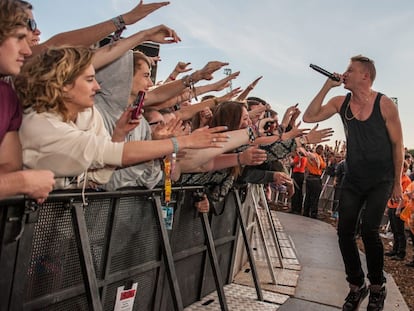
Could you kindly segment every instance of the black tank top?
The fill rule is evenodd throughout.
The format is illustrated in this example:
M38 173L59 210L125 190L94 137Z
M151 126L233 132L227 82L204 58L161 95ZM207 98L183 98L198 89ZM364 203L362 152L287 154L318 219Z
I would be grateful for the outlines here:
M383 94L378 93L374 103L372 112L368 119L364 121L357 120L348 106L351 98L351 93L348 93L340 109L340 114L344 127L347 144L347 150L346 159L348 171L345 177L351 181L364 187L383 181L394 180L394 167L391 141L380 109L380 99Z

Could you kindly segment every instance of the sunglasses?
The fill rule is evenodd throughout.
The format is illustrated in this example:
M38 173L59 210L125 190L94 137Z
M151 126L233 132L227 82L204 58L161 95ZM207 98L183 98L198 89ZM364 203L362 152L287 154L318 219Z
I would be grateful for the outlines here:
M32 32L36 30L37 28L37 24L35 20L33 19L28 19L28 24L27 22L28 29L32 31Z

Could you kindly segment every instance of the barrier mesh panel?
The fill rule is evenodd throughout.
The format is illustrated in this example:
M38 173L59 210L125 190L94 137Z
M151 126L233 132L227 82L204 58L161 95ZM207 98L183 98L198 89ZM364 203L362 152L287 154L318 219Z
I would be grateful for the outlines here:
M116 220L113 237L114 240L111 259L110 273L113 273L131 268L150 261L159 261L161 256L160 249L160 238L157 225L152 201L148 200L144 197L128 197L121 198L117 212Z
M194 204L194 200L191 192L185 192L185 196L183 202L179 199L177 203L180 205L180 208L175 207L175 212L179 212L178 218L178 222L174 221L173 236L172 249L173 253L177 253L184 250L189 249L196 246L204 245L204 234L202 225L200 217L198 212Z
M65 300L55 304L53 304L47 307L43 308L38 308L35 310L44 311L75 311L73 310L80 311L89 311L88 305L87 301L86 296L82 295L83 296L80 296Z
M79 258L74 235L70 210L65 209L62 202L51 202L43 205L39 212L39 217L38 221L35 225L32 244L31 257L28 268L27 275L27 287L26 296L27 300L40 296L52 293L61 289L67 288L79 284L83 284Z
M108 286L107 291L106 297L104 301L104 310L110 311L114 310L116 296L118 287L125 286L128 281L137 282L137 292L135 297L133 311L142 311L153 310L154 298L154 294L156 289L157 273L157 269L154 269L139 275L133 276L127 280L119 282L114 283Z
M181 293L184 306L189 305L198 299L200 288L202 281L203 271L202 267L203 259L203 253L198 253L198 254L188 257L175 263L178 282Z
M236 227L236 222L237 220L235 208L236 205L232 194L226 197L224 204L219 208L223 208L221 215L217 216L213 216L211 224L211 228L213 237L213 239L217 239L225 237L230 237L235 235Z
M111 199L98 199L100 200L90 201L87 208L85 210L85 219L87 226L88 235L90 240L91 252L93 260L94 266L96 272L97 278L102 278L103 271L104 267L104 262L105 258L103 258L104 253L104 249L106 246L109 233L110 235L109 220L109 216L111 208Z

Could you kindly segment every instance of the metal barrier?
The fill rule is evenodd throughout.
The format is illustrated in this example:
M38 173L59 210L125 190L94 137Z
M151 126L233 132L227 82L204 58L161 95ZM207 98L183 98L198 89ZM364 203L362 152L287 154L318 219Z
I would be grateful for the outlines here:
M118 290L123 287L127 289L137 282L136 296L133 310L180 310L217 289L222 311L227 309L222 284L231 282L237 229L237 196L229 195L225 201L223 213L219 215L212 214L199 214L194 206L194 192L203 187L173 188L173 200L170 205L174 207L174 220L172 230L167 231L162 218L161 190L133 190L110 192L86 192L87 206L83 206L81 193L52 193L46 202L39 206L21 196L0 201L0 310L113 310Z

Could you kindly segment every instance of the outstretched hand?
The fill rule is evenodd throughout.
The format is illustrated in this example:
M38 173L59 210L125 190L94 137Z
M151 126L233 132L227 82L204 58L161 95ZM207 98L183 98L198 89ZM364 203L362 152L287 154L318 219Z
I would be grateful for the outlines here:
M136 5L133 9L126 13L122 15L126 25L130 25L134 24L140 20L144 18L153 12L164 6L168 5L170 2L166 1L166 2L151 3L147 4L143 4L143 0L140 0L137 6Z
M257 84L262 78L264 76L260 76L248 85L244 91L240 94L239 95L236 100L241 101L245 100L250 92L252 91Z
M168 122L166 124L162 123L159 123L152 132L152 139L155 140L165 139L169 138L173 136L179 136L178 132L182 126L183 122L181 119L177 118L176 119L172 119Z
M225 66L226 66L230 63L225 62L215 61L209 61L202 69L198 70L191 75L192 79L196 82L202 80L212 80L213 78L213 73Z
M277 185L286 185L293 184L292 178L287 174L286 173L277 171L273 173L273 182Z
M331 136L332 136L334 132L332 128L328 128L320 130L317 130L319 124L316 124L306 136L307 142L309 144L317 144L323 142L329 141Z
M191 64L192 63L188 62L187 63L179 61L176 65L174 69L174 72L178 74L186 72L193 70L191 69L193 68L189 67Z
M214 90L215 91L220 91L230 86L230 81L237 78L239 76L240 72L240 71L233 73L218 81L214 83L213 82Z
M220 103L224 102L229 101L236 97L241 91L240 87L238 87L227 93L222 96L216 98L219 103Z
M265 150L264 149L260 149L258 145L253 145L242 152L239 157L241 165L259 165L263 163L267 158L267 154Z
M305 135L311 130L308 128L299 128L299 127L301 124L300 120L298 123L293 124L293 125L290 130L282 134L282 140L286 140Z
M222 145L220 143L229 141L229 137L227 133L220 133L227 130L227 126L220 126L211 128L207 127L202 127L195 130L189 135L181 137L187 140L186 148L195 149L199 149L212 147L217 148L222 148Z
M162 24L161 25L155 26L155 27L144 30L146 36L145 36L147 41L150 41L162 44L171 43L176 43L181 41L181 39L174 30Z
M298 107L298 104L290 106L287 110L286 110L281 123L284 127L285 129L289 125L293 126L292 125L300 114L301 112Z

